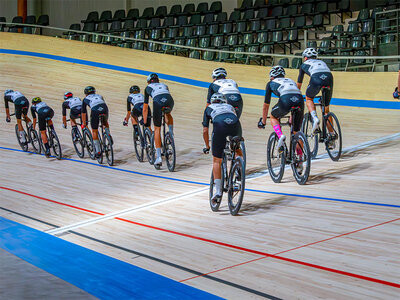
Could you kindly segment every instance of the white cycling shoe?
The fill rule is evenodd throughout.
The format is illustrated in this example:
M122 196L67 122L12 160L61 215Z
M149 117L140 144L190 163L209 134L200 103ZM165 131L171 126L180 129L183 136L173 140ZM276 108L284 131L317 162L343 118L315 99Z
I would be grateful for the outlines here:
M283 135L279 138L278 142L277 147L279 151L282 151L283 150L283 146L285 142L286 138L286 137L287 136Z
M160 166L162 165L162 159L163 158L159 157L155 160L154 164Z
M216 193L212 196L211 201L214 203L218 203L220 202L222 197L222 193L220 194Z
M312 132L314 135L317 131L319 127L320 122L318 118L313 118L313 123Z

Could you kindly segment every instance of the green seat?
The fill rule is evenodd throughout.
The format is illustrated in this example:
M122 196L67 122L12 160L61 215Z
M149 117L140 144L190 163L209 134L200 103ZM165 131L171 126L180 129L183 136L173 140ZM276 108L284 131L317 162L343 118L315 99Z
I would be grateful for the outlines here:
M210 37L208 36L203 36L205 37L201 37L199 40L199 47L204 48L208 48L210 45Z
M191 50L189 54L189 58L200 59L200 51L196 50Z
M247 57L246 64L250 64L253 61L257 63L259 65L261 60L259 55L247 55ZM247 52L256 53L260 52L259 51L259 46L257 45L252 45L247 48Z
M213 38L212 42L212 46L216 48L220 48L220 47L224 46L224 36L222 35L215 35Z
M253 42L253 34L251 33L245 33L243 36L243 44L247 46L248 45L252 44Z
M298 57L296 57L292 59L291 68L295 69L299 69L302 63L302 59Z
M218 52L217 55L217 60L221 62L226 61L230 58L231 54L229 53L222 52ZM222 48L220 49L222 50L229 51L229 47L224 47Z
M288 58L283 58L278 61L278 65L280 65L284 68L288 68L289 66L289 62Z
M213 61L215 57L215 52L211 51L205 51L203 54L203 60L209 61Z

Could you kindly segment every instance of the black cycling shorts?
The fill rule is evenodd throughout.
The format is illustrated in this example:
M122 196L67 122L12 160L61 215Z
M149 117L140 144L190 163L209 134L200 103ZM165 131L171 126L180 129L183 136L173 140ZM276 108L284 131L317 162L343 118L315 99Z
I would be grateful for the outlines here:
M167 94L157 95L153 100L153 112L154 126L161 127L162 115L162 108L165 107L169 107L169 110L172 111L174 105L174 101L171 95Z
M143 110L143 103L141 103L136 105L132 108L131 115L132 117L136 117L137 118L141 116L142 116ZM147 127L151 126L151 111L150 107L148 107L147 122L146 120L145 126Z
M103 114L104 121L108 121L108 108L106 104L104 103L97 105L92 108L91 109L91 116L90 120L91 128L94 129L98 129L99 124L100 120L100 116L102 116Z
M300 111L295 114L295 118L293 121L294 131L300 131L302 123L304 111L304 103L303 98L301 94L288 94L280 97L278 102L273 108L270 114L276 118L281 118L288 114L292 107L299 107Z
M41 109L37 112L38 117L39 129L41 131L47 130L46 129L46 124L48 120L53 118L54 114L54 110L49 107L46 107Z
M29 106L29 101L24 97L20 97L14 101L16 119L21 119L22 115L27 115L28 110Z
M212 155L218 158L222 158L224 149L226 144L227 136L242 136L242 130L240 122L238 118L232 114L224 114L219 116L214 119L213 123L212 144Z
M240 94L226 94L225 96L227 100L227 103L231 105L235 108L238 118L240 118L242 112L243 106L243 102L242 98Z
M333 87L333 77L331 73L329 72L318 72L320 73L316 73L311 76L309 84L306 91L306 96L310 98L314 98L320 91L323 86L325 86L330 87L325 96L325 106L329 106L332 97Z
M79 105L80 106L76 106L70 109L70 119L76 119L81 118L81 106Z

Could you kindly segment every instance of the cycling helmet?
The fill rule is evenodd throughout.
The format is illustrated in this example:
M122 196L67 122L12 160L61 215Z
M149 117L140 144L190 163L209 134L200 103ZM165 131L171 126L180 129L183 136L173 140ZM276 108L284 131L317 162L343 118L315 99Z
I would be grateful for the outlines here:
M96 89L92 86L87 86L84 90L84 94L87 95L92 94L96 92Z
M71 92L66 92L64 95L64 100L66 100L73 97L73 93Z
M285 71L283 67L279 65L273 67L272 68L269 73L270 79L273 77L275 78L279 76L283 76L284 78L285 74Z
M12 89L8 89L4 91L6 92L3 94L8 94L14 92Z
M41 102L42 101L40 97L36 97L32 99L32 104L36 104Z
M215 69L212 73L212 78L215 79L221 76L222 76L226 77L227 75L227 71L223 68L219 68Z
M309 58L313 57L317 57L318 55L318 53L316 49L314 48L307 48L303 51L302 55L303 59L305 57Z
M211 98L210 100L211 104L216 103L225 103L227 102L225 96L221 93L214 93Z
M157 74L155 73L151 73L153 74L148 75L147 80L148 83L151 82L155 81L158 82L159 78Z
M129 92L132 93L136 92L140 93L140 87L136 85L134 85L130 87Z

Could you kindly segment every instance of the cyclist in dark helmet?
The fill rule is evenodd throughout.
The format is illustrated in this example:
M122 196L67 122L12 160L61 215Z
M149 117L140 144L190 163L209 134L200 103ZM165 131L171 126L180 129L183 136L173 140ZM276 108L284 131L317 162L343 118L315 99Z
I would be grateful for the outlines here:
M46 103L42 101L40 97L36 97L32 99L31 113L33 118L33 129L36 125L36 113L38 117L39 129L41 135L42 141L45 147L45 156L48 157L50 156L50 149L47 136L46 129L46 122L53 131L54 127L52 120L54 113L53 109L50 108Z

